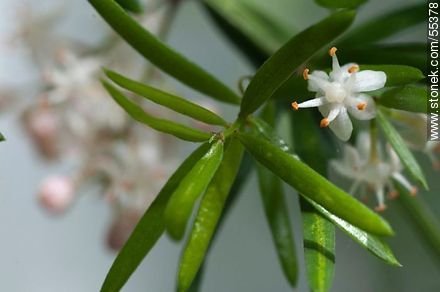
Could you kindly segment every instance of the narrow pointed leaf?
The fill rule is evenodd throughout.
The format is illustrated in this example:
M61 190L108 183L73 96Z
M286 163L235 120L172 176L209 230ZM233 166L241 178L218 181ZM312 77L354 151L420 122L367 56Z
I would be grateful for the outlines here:
M366 2L368 0L315 0L316 3L321 6L324 7L332 9L341 8L355 8L360 5Z
M258 177L260 189L260 193L262 198L264 209L269 225L278 256L285 276L292 287L296 286L298 271L296 255L292 229L290 222L288 211L281 180L263 166L260 165L257 167L258 171Z
M232 139L226 147L224 158L201 201L197 215L180 261L178 277L178 291L188 291L202 264L213 236L217 228L217 224L223 211L224 205L227 199L239 169L244 148L238 140Z
M222 101L236 104L239 103L239 97L226 86L210 74L194 63L184 57L174 50L167 46L146 30L123 10L117 3L112 0L88 0L91 4L111 27L129 44L148 60L165 72L174 77L183 83L205 94Z
M136 13L139 13L143 11L142 6L138 0L115 0L119 5L128 11Z
M309 287L310 285L310 291L317 292L329 292L333 282L335 261L335 232L334 225L317 211L303 199L300 200L301 206L303 231L304 253L306 261L306 265Z
M428 106L428 93L426 87L412 86L406 86L402 87L393 88L385 92L380 95L379 103L384 106L391 108L407 111L414 112L426 113Z
M179 186L174 192L171 197L164 212L165 221L169 234L175 239L180 239L183 237L187 223L196 202L196 201L206 190L217 170L223 158L223 141L219 140L212 144L209 151L198 161L181 182Z
M158 131L172 135L183 140L197 142L207 141L211 138L212 134L191 128L171 121L157 118L152 116L148 114L139 106L132 102L126 97L118 90L107 82L104 81L103 84L106 89L115 101L134 119L149 126L154 129Z
M289 38L291 34L288 29L277 23L278 19L270 19L269 17L243 1L229 0L205 0L201 2L213 20L227 37L241 50L251 63L258 67Z
M133 273L158 240L165 230L165 226L163 218L163 213L167 203L171 195L178 186L181 181L197 162L209 149L209 144L206 143L201 146L188 157L173 174L161 190L138 223L128 240L117 256L110 269L101 288L101 292L115 292L120 291Z
M308 281L311 291L329 291L333 283L335 264L335 228L332 223L309 204L304 197L300 197L300 204L304 237L304 251L306 268ZM306 164L323 176L327 176L327 167L330 156L325 154L325 146L329 146L324 140L318 127L318 123L313 119L312 112L308 111L299 111L291 115L292 124L291 122L295 154L296 152Z
M424 187L428 189L427 181L424 175L420 166L413 155L408 148L400 135L394 127L388 120L382 110L378 110L376 119L381 127L385 136L399 157L401 161L413 178L418 182Z
M402 186L398 181L393 181L399 193L398 201L402 204L406 211L404 215L409 215L412 220L415 224L416 230L437 255L437 256L440 261L440 221L432 211L423 201L421 197L417 196L415 197L410 194L407 189Z
M337 187L292 155L285 152L272 142L253 134L238 132L237 136L243 144L248 152L259 162L273 172L303 195L315 201L337 216L358 227L374 234L381 235L392 235L393 231L387 222L378 215L362 204L354 198Z
M421 80L425 78L424 73L417 68L409 66L403 65L360 65L360 70L364 70L383 71L387 76L387 78L385 86L387 87L405 85L409 83L414 83Z
M260 191L265 213L280 262L285 276L293 288L296 284L298 275L298 268L295 247L294 238L289 216L287 205L285 198L282 181L270 171L261 165L257 165L257 171ZM273 102L268 102L261 115L265 121L273 127L275 124L276 109Z
M0 133L0 142L5 141L6 140L2 133Z
M142 83L132 80L117 73L109 70L105 70L106 75L114 82L125 89L135 93L148 99L153 102L171 109L177 112L208 124L226 126L227 122L216 114L196 104L178 96L170 94Z
M354 11L341 11L330 16L300 33L292 38L263 64L252 79L244 95L241 106L240 116L244 117L252 113L271 97L274 93L294 72L297 68L315 54L319 50L335 38L349 27L353 20L355 15Z
M330 221L337 226L348 235L355 241L364 248L385 262L391 265L396 266L402 266L397 260L388 245L378 237L370 234L354 226L342 219L334 215L329 212L324 208L318 204L308 199L304 199L310 204L318 211Z
M375 18L369 18L367 22L352 30L345 36L341 42L342 46L351 46L356 45L356 46L379 41L402 30L423 22L426 20L426 3L423 3L393 11Z

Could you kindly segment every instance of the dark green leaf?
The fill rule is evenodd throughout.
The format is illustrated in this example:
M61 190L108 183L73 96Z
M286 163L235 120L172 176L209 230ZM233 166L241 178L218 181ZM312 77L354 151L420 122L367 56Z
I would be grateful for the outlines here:
M0 142L3 141L5 141L6 140L4 136L2 136L4 135L0 133Z
M428 93L426 87L410 86L401 87L393 88L381 94L380 99L378 100L380 104L390 108L398 109L406 111L426 113L428 106L427 102L428 100Z
M141 5L138 0L115 0L119 5L128 11L136 13L140 13L143 10Z
M167 120L157 118L152 116L148 114L140 107L132 102L119 91L114 87L107 82L103 81L103 85L113 98L131 117L140 122L145 124L158 131L173 135L183 140L197 142L207 141L211 138L212 134L204 132Z
M171 109L177 112L208 124L226 126L228 123L216 114L200 106L185 99L151 87L145 84L132 80L110 70L105 70L106 75L113 81L120 86L126 89L144 97L156 103Z
M394 181L395 186L396 186L399 193L398 201L402 204L406 211L405 215L409 214L416 226L416 230L422 235L422 237L437 255L440 260L440 221L430 209L423 201L421 197L415 196L417 197L412 196L407 189L402 186L398 181Z
M257 167L260 190L264 208L279 259L284 273L288 281L293 287L296 286L298 271L296 255L292 229L290 222L288 211L281 180L263 166L260 165Z
M226 147L224 158L218 170L207 189L205 194L202 199L191 233L181 258L178 276L178 285L179 291L187 291L194 279L204 259L222 213L227 198L238 171L244 149L238 140L232 139Z
M364 70L383 71L387 76L387 80L385 86L387 87L405 85L409 83L413 83L421 80L425 78L422 72L418 69L410 66L400 65L360 65L360 70Z
M146 30L132 18L118 5L112 0L89 0L89 1L110 26L135 49L147 59L164 71L187 85L205 94L213 97L219 100L236 104L239 103L239 97L226 86L201 68L164 44L154 36Z
M253 64L259 67L265 60L287 40L291 34L287 30L277 23L277 18L271 19L266 15L242 1L230 0L203 0L203 5L207 10L212 18L229 39L245 54Z
M207 153L198 161L181 182L179 186L174 192L171 197L164 212L164 217L168 233L175 239L180 239L183 237L187 223L197 199L207 190L207 188L215 174L223 158L223 141L219 140L214 142Z
M335 259L335 232L334 225L313 208L308 202L301 198L301 206L303 226L303 235L304 249L308 281L310 287L310 291L323 292L329 291L332 285L334 273Z
M387 263L391 265L398 266L402 266L397 260L389 247L386 243L376 236L370 234L354 226L332 214L324 208L318 204L308 199L306 199L310 204L330 221L337 226L359 244L373 254Z
M274 93L294 72L298 67L320 49L331 41L348 28L355 16L354 11L342 11L334 14L300 33L292 38L269 59L265 62L252 79L244 95L241 107L240 116L244 117L252 113L271 97Z
M366 2L366 0L315 0L316 3L321 6L332 9L341 8L355 8L360 5Z
M120 291L129 278L160 237L165 230L165 226L163 218L163 213L167 203L171 195L178 186L180 182L199 160L209 149L209 144L206 143L201 146L188 157L173 174L161 190L150 206L142 217L126 243L117 256L108 273L101 289L101 292L115 292Z
M381 45L377 45L354 47L348 46L344 48L344 53L338 55L339 59L344 63L355 61L360 64L398 64L407 65L419 68L420 70L425 71L427 62L427 54L426 56L427 47L426 43L424 44L403 44ZM328 58L327 56L320 61L327 67L328 62Z
M335 227L328 219L318 212L302 197L300 197L301 214L303 222L304 238L305 261L309 285L312 291L327 291L331 288L333 280L335 264ZM295 153L299 155L303 161L313 169L322 175L326 177L328 161L330 156L326 155L324 147L328 145L322 136L322 131L317 127L318 123L314 121L311 111L300 111L291 114L293 136Z
M288 153L274 143L254 134L240 133L236 134L249 153L258 161L294 188L303 195L317 202L332 213L358 227L374 234L381 235L392 235L393 231L387 222L354 198L337 187L303 163L299 159Z
M399 157L401 161L413 178L421 184L427 189L428 187L426 179L423 173L421 168L414 157L399 134L393 126L388 120L380 108L377 112L377 118L378 122L382 129L385 136Z
M391 12L375 18L368 18L369 21L352 30L345 36L341 42L341 46L357 46L378 41L383 39L409 27L413 26L426 20L426 2L398 10L394 10Z

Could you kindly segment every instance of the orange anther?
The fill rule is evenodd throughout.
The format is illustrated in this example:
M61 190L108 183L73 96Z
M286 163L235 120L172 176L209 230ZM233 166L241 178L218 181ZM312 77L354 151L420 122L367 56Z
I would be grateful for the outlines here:
M294 110L298 110L299 108L298 103L296 102L292 102L291 105Z
M336 47L332 47L329 51L329 55L332 57L336 55L337 48Z
M366 102L362 102L357 104L357 109L360 110L364 110L366 108L367 104Z
M414 188L413 186L410 192L411 196L413 196L413 197L417 195L418 191L417 187L414 186Z
M383 212L384 211L388 208L387 207L385 204L380 204L382 205L379 205L375 207L375 211L379 212Z
M399 195L399 193L395 190L391 191L388 193L388 198L391 199L396 199Z
M308 77L309 73L309 69L307 67L305 70L304 68L303 75L304 80L308 80L309 76Z
M320 127L323 128L328 126L330 122L328 119L329 118L323 118L320 123Z
M358 65L354 65L352 66L348 69L349 74L350 73L358 72L359 71L359 67Z

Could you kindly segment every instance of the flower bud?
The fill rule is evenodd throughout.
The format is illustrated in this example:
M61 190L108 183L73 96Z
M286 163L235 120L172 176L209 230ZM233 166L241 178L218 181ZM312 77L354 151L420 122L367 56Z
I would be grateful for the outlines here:
M62 176L50 176L43 180L38 193L38 199L41 205L47 210L52 213L57 214L64 212L72 203L74 199L74 185L73 181L70 177Z

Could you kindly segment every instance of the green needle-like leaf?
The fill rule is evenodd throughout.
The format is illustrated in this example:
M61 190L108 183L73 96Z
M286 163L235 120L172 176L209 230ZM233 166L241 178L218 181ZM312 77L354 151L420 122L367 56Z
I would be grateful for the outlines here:
M196 104L185 99L154 88L147 85L130 79L119 74L109 70L105 70L106 75L114 82L125 89L131 91L152 101L153 102L171 109L177 112L208 124L226 126L227 122L216 114Z
M107 82L103 80L103 85L117 103L134 119L149 126L154 129L158 131L172 135L183 140L195 142L201 142L209 140L211 138L212 134L204 132L167 120L156 118L146 113L141 107L137 105L132 102L119 91L114 87Z
M140 13L143 10L141 5L138 0L115 0L119 5L128 11L136 13Z
M296 286L298 271L294 240L287 207L281 180L263 166L260 165L257 167L258 171L258 177L261 195L265 212L269 225L279 259L284 273L291 286Z
M265 213L276 249L284 274L293 288L296 285L298 273L297 261L293 233L290 222L288 210L282 183L280 179L262 165L258 165L257 169L260 191ZM276 114L273 102L268 102L262 114L262 118L274 127Z
M218 170L207 189L205 194L202 199L192 230L180 261L178 277L178 290L183 292L189 289L202 264L213 236L217 228L217 224L222 214L224 206L236 177L242 159L243 147L238 140L232 139L226 147L224 158Z
M334 225L313 208L306 200L300 200L301 206L303 231L304 253L306 261L306 265L309 287L310 285L310 291L317 292L329 292L333 281L335 261L335 232Z
M201 146L188 157L173 174L161 190L141 219L130 236L128 240L117 256L110 269L101 288L101 292L119 292L141 262L155 244L165 230L165 224L163 218L163 213L171 195L186 175L203 156L209 149L209 144L207 143Z
M428 93L426 87L412 86L406 86L402 87L393 88L381 94L380 99L378 100L381 105L391 108L398 109L406 111L426 113L428 106Z
M309 204L304 197L300 197L300 203L302 222L304 233L304 241L305 261L308 281L311 291L329 291L332 285L334 275L335 263L335 228L332 223ZM324 147L328 145L322 136L318 124L314 119L310 111L300 111L291 115L291 123L295 153L297 153L305 163L323 176L327 176L327 167L330 156L326 155Z
M381 109L377 110L377 120L382 129L385 136L399 157L401 161L413 178L427 189L428 187L426 179L423 173L421 168L417 162L415 158L406 145L402 138L392 124L390 123Z
M292 155L287 153L281 148L270 141L254 134L244 133L240 132L236 134L249 153L259 162L273 172L303 195L315 201L337 216L342 218L348 222L371 233L379 235L393 235L393 231L387 222L368 208L354 198L331 183Z
M209 151L198 161L181 182L179 186L174 192L171 197L164 212L164 217L168 232L173 238L178 240L183 237L187 223L197 199L207 190L207 188L215 174L223 158L223 141L219 140L213 143Z
M407 189L402 186L398 181L393 181L399 193L398 201L402 204L406 211L405 214L409 214L410 217L415 224L416 229L422 236L422 237L437 255L440 261L440 221L430 209L423 201L421 197L415 197L410 194Z
M394 10L391 12L376 18L369 18L367 22L352 30L342 40L340 46L357 46L379 41L400 31L407 28L423 22L426 20L426 2L398 10Z
M251 81L245 92L241 106L240 116L244 117L252 113L256 110L273 95L276 90L292 75L297 68L315 54L319 50L347 29L352 22L355 16L354 11L341 11L330 16L300 33L292 38L261 66Z
M316 3L321 6L332 9L341 8L355 8L360 5L366 2L368 0L315 0Z
M0 142L5 141L6 140L2 133L0 133Z
M204 0L202 3L209 13L213 20L229 39L241 50L251 63L258 67L273 53L287 41L291 35L290 30L277 23L278 19L270 19L264 14L253 7L247 4L243 1L229 0Z
M203 93L221 101L238 104L240 100L238 96L226 86L210 74L172 49L167 46L146 30L123 10L114 0L88 0L111 27L129 44L147 59L165 72L187 85Z
M402 266L397 260L388 245L384 242L378 237L370 234L354 226L332 214L324 208L318 204L308 199L304 199L310 204L324 216L335 225L337 226L359 244L373 254L387 263L394 266Z
M416 68L410 66L400 65L360 65L360 70L364 70L383 71L387 76L385 87L398 86L405 85L409 83L413 83L421 80L425 78L423 72Z

